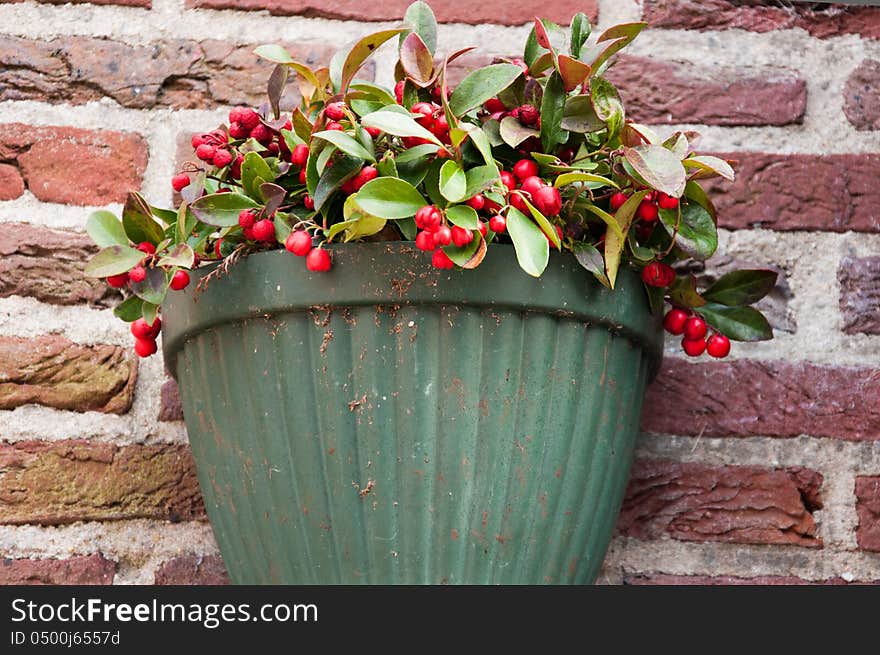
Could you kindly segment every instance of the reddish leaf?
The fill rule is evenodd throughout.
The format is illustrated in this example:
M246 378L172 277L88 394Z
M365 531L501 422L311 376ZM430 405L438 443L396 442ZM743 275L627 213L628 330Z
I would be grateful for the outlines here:
M584 83L591 71L590 66L567 55L562 54L558 56L558 67L564 83L565 92L570 92L580 85Z
M412 32L406 36L401 46L399 54L401 64L406 74L421 86L428 83L432 78L434 65L430 51L420 36L416 32Z

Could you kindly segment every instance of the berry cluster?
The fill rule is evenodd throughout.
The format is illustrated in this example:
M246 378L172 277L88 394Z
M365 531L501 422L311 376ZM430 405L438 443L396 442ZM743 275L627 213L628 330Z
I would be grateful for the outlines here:
M132 322L130 326L130 331L135 339L135 344L134 349L137 355L143 358L148 357L157 352L157 346L156 339L160 333L162 324L160 318L157 316L152 324L148 324L143 318L139 318Z
M127 272L106 277L106 281L109 286L119 289L129 287L131 283L137 284L143 282L147 277L147 269L158 265L156 257L156 248L152 243L145 241L137 244L136 248L144 253L144 258ZM173 291L181 290L187 287L190 281L189 273L184 270L178 270L173 273L169 286Z
M709 327L704 319L692 313L680 308L674 307L665 315L663 322L664 327L670 334L683 337L681 344L686 354L692 357L697 357L706 352L711 356L717 358L724 358L729 354L731 347L730 341L727 336L719 333L713 333L709 336Z

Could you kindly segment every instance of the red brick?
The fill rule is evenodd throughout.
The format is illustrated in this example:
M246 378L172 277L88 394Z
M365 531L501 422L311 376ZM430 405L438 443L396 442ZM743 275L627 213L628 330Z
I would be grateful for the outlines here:
M68 3L75 4L115 5L132 7L152 8L151 0L35 0L44 4L66 4ZM8 3L11 4L24 2L26 0L0 0L0 4Z
M812 548L821 548L812 512L821 508L820 489L823 477L818 473L803 469L773 469L745 466L712 466L655 460L636 461L629 483L617 527L623 535L640 539L657 539L664 535L683 541L794 545Z
M492 23L506 25L519 25L531 22L536 14L562 24L569 24L571 17L578 12L584 12L595 22L598 12L596 0L560 0L539 6L528 0L493 0L476 3L462 2L455 0L432 0L430 4L439 22L475 24ZM356 0L337 0L333 2L324 2L317 0L186 0L186 7L191 8L234 9L249 11L266 10L275 15L291 15L365 21L396 21L402 18L411 0L389 0L379 3L366 3Z
M753 153L719 153L722 157L737 160L737 179L733 184L719 179L710 181L705 185L718 209L719 225L731 229L738 229L758 227L783 231L804 230L876 232L880 230L880 160L879 154L807 155Z
M83 273L86 262L98 249L86 235L64 230L57 230L20 223L5 223L0 234L0 298L15 295L32 297L47 303L67 305L86 303L92 305L107 306L109 299L120 299L120 294L111 288L102 280L86 277Z
M69 127L38 127L15 123L0 125L0 161L17 167L29 190L41 201L79 205L103 205L124 200L128 191L139 189L147 162L147 144L141 136L133 133L104 130L87 130Z
M838 270L838 281L840 285L839 305L843 321L843 331L848 334L880 334L880 257L843 257Z
M31 441L0 445L0 523L54 525L82 521L130 519L187 520L205 518L204 508L190 452L187 446L167 444L163 445L118 447L110 444L92 444L82 439L57 442Z
M875 585L880 584L880 580L874 580L866 582L857 581L849 582L839 577L818 581L804 579L791 576L759 576L750 578L727 576L678 575L658 573L637 573L625 577L624 584L629 585L661 585L665 586L674 585L727 586L756 585L764 586L791 585Z
M694 123L731 126L787 125L801 123L805 114L807 94L805 80L792 73L782 70L746 75L739 71L666 62L646 57L620 56L608 72L608 78L619 86L628 114L637 121L647 123Z
M767 32L780 29L803 28L815 37L824 38L848 34L857 34L870 38L880 38L880 8L856 7L843 4L793 3L753 0L644 0L643 18L656 28L719 30L735 28L759 32Z
M155 574L155 585L226 585L230 584L227 572L221 557L214 555L207 556L188 555L177 557L162 564Z
M24 181L17 168L8 164L0 164L0 201L14 200L22 195L24 191Z
M178 386L175 380L171 379L164 383L161 389L161 399L159 417L159 421L179 421L183 420L183 412L180 399Z
M847 80L844 91L844 111L851 124L858 130L880 130L880 61L874 60L865 60L856 68Z
M690 363L680 358L666 358L658 377L647 391L641 428L652 433L714 437L744 437L753 436L794 437L804 434L817 437L828 437L854 441L880 440L880 405L864 400L880 397L880 370L867 367L850 367L775 360L741 360L720 362Z
M98 554L86 556L77 556L64 559L0 559L0 585L112 585L115 575L116 563Z
M129 348L101 344L88 346L77 344L61 336L51 335L33 338L9 337L0 336L0 409L6 410L32 403L42 404L53 408L83 412L92 411L121 414L127 412L131 407L137 375L137 360Z
M880 476L861 476L856 478L855 493L857 501L856 506L859 523L857 530L857 542L861 549L880 553Z

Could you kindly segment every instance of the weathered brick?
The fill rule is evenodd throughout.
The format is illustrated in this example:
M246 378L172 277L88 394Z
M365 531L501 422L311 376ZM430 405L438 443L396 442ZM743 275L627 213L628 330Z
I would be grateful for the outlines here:
M80 104L109 97L124 106L135 108L152 108L162 106L177 108L204 108L219 105L246 104L256 106L266 101L266 84L273 65L253 55L254 45L236 46L220 41L161 40L141 47L107 39L73 36L65 36L46 41L38 41L12 36L0 36L0 101L33 99L45 102ZM295 59L311 66L327 65L335 50L331 44L319 43L311 44L300 42L285 44ZM292 78L282 104L287 107L298 103L297 83ZM373 67L371 63L360 76L372 79Z
M230 583L226 569L221 557L214 555L207 556L188 555L177 557L162 564L155 574L155 585L226 585Z
M746 437L750 436L795 437L804 434L817 437L828 437L854 441L880 440L880 405L864 400L880 396L880 370L861 366L851 367L773 360L741 360L692 364L680 358L666 358L657 379L648 388L642 420L642 429L652 433L720 437Z
M822 507L820 492L822 477L819 473L801 468L775 469L744 466L713 466L657 460L639 460L634 466L618 522L617 528L624 535L640 539L656 539L665 534L677 540L704 542L710 541L755 544L786 544L812 548L822 548L812 513Z
M531 22L536 14L567 26L575 12L584 12L595 22L598 12L596 0L559 0L536 8L535 3L528 0L491 0L478 3L460 2L456 0L431 0L430 4L439 22L450 22L472 24L492 23L506 25L518 25ZM358 0L337 0L333 2L322 2L318 0L186 0L186 6L192 8L231 9L250 11L266 10L275 15L291 15L365 21L394 21L402 18L410 0L389 0L379 3L365 3Z
M110 444L95 444L82 440L57 442L28 441L0 445L0 523L55 525L78 521L132 519L140 518L177 521L205 518L204 508L189 448L181 445L163 445L118 447Z
M116 563L98 554L84 556L76 556L64 559L0 559L0 585L112 585L115 575Z
M14 200L22 195L25 188L23 179L17 168L8 164L0 164L0 201Z
M183 420L183 412L180 399L178 386L175 380L171 379L164 383L161 389L161 399L159 417L159 421L178 421Z
M76 232L57 230L20 223L5 223L0 234L0 297L7 297L12 295L29 296L48 303L67 305L86 303L93 305L107 306L110 298L120 298L119 293L108 286L104 281L84 276L83 272L86 262L98 250L87 236Z
M729 126L786 125L802 123L806 109L807 92L805 80L792 73L779 69L758 74L745 75L741 71L660 61L652 58L635 56L620 56L608 72L608 78L619 87L629 115L637 121L647 123L694 123Z
M100 205L124 201L128 191L140 188L147 161L147 145L142 136L133 133L104 130L90 130L68 127L38 127L15 123L0 124L0 162L15 166L31 192L41 201L81 205Z
M864 60L854 71L847 80L844 91L844 111L851 124L858 130L880 130L880 61L874 60Z
M723 576L679 575L659 573L638 573L626 576L623 583L627 585L660 585L664 586L675 585L726 586L757 585L763 586L774 585L875 585L880 584L880 580L862 581L847 581L839 577L822 580L808 580L792 576L763 576L749 577Z
M131 408L137 374L137 362L130 349L104 344L88 346L77 344L61 336L51 335L32 338L0 336L0 409L12 409L32 402L55 408L82 412L93 411L122 414Z
M856 480L855 489L857 514L859 519L859 523L856 534L859 547L864 550L880 552L880 476L858 476Z
M759 227L777 230L805 230L874 232L880 230L880 186L876 182L880 175L880 154L808 155L755 153L718 153L722 157L736 161L737 180L733 183L717 179L708 181L706 186L718 210L719 225L734 229Z
M869 257L843 257L838 270L838 279L840 286L839 306L843 320L843 331L848 334L880 334L880 256Z
M843 4L811 3L785 3L763 0L643 0L643 18L656 28L719 30L735 28L759 32L765 32L782 29L803 28L815 37L824 38L848 34L857 34L870 38L880 38L880 9L868 7L855 7Z

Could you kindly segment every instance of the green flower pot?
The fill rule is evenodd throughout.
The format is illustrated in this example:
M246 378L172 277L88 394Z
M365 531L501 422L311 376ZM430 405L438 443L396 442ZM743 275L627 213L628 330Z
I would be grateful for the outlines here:
M194 299L191 291L171 294L163 315L164 351L169 369L178 380L188 432L210 521L232 580L239 584L588 583L595 579L610 540L630 468L645 387L660 363L663 332L636 274L624 271L613 294L604 289L569 255L553 254L543 278L533 279L519 270L512 247L494 245L478 271L437 271L413 245L395 242L333 246L334 268L328 273L309 274L302 259L280 250L246 257Z

